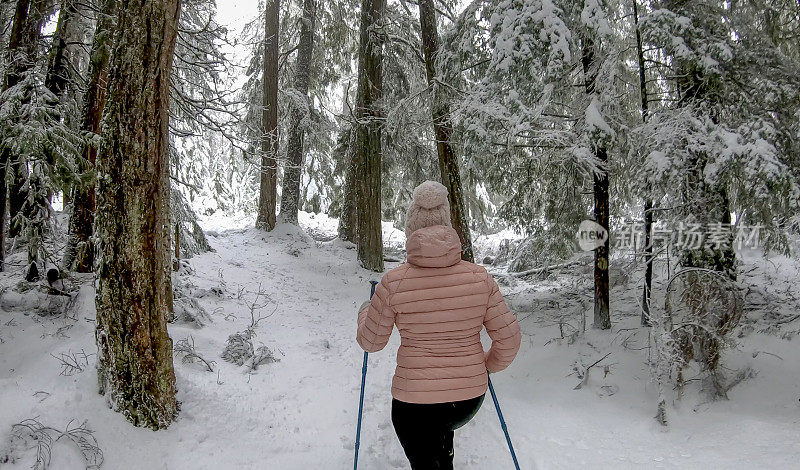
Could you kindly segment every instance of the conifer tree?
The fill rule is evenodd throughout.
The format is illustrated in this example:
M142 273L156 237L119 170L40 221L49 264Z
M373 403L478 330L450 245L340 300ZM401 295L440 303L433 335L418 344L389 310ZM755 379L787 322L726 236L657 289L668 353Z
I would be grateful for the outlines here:
M300 199L300 187L304 164L304 137L306 129L310 123L312 112L308 97L308 92L311 73L315 35L316 9L316 0L303 0L303 13L300 31L293 88L289 90L290 98L291 119L288 130L287 153L281 199L280 220L297 225L298 212Z
M382 174L381 159L381 115L379 107L382 94L383 39L377 30L381 27L386 6L385 0L362 0L358 68L358 83L355 114L357 121L354 150L355 160L356 211L358 258L363 267L379 272L383 270L383 256L381 196L381 179Z
M591 21L584 20L581 37L581 61L584 78L584 89L590 102L586 112L587 127L593 135L589 136L591 148L599 166L593 175L594 220L608 232L610 228L609 219L609 184L607 139L609 134L596 120L596 115L600 115L600 102L597 96L597 87L598 70L601 62L598 58L603 27L598 27L597 23L604 22L605 15L602 3L597 0L585 0L581 19L595 18ZM611 329L609 306L610 237L607 237L603 245L594 249L594 328Z
M259 174L260 189L256 227L268 231L274 228L276 221L277 185L278 120L279 27L280 0L269 0L266 5L265 14L265 31L263 64L262 68L263 92L262 98L263 102L262 120L263 134L261 145L261 168Z
M107 97L107 84L110 55L112 29L115 21L115 10L118 0L103 0L100 5L90 56L88 85L84 99L81 123L81 130L88 139L78 165L80 174L72 195L72 208L69 224L69 240L65 251L64 264L68 269L73 269L78 272L91 272L94 266L95 248L92 238L95 215L95 169L98 142L96 138L100 131L100 124Z
M169 125L170 80L180 8L180 0L144 0L139 2L121 2L117 10L109 67L107 102L102 123L103 142L98 158L100 175L98 189L96 228L100 243L99 252L96 337L98 346L98 376L100 389L113 409L120 412L135 425L159 429L167 427L178 414L171 342L166 326L171 298L170 262L169 165L169 144L167 136Z
M450 120L450 109L440 91L441 85L437 83L436 60L439 48L439 39L434 0L420 0L419 4L421 32L427 79L429 85L433 91L431 101L434 133L442 184L448 189L448 193L452 223L459 235L462 247L462 258L473 263L474 257L469 223L464 201L464 193L461 180L459 159L455 152L451 139L453 134L453 129Z

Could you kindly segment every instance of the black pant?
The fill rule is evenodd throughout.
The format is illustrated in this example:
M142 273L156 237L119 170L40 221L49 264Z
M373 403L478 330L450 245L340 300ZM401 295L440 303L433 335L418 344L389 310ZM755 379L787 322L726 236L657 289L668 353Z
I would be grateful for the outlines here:
M453 445L454 430L460 428L473 418L481 406L485 395L462 401L431 404L416 404L393 400L391 416L396 433L413 470L453 470L454 447Z

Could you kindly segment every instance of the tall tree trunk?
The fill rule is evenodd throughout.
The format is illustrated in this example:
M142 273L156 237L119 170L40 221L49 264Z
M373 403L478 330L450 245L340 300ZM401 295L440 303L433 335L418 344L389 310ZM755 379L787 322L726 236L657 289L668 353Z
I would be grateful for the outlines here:
M76 0L63 0L59 12L59 16L51 50L46 78L45 85L51 92L60 99L70 82L70 60L68 56L68 40L74 36L73 30L78 24L76 16L77 15Z
M385 0L362 0L360 33L356 111L357 125L354 150L356 154L356 188L357 210L356 218L358 226L357 232L358 258L363 267L379 272L383 271L383 254L381 218L381 113L378 107L382 92L382 63L383 57L381 36L372 30L381 25L386 5Z
M94 266L94 258L95 248L92 240L95 215L95 166L98 148L93 144L87 144L83 151L83 157L80 161L80 169L85 178L74 187L72 210L69 223L69 240L65 252L64 265L69 269L84 273L91 272ZM114 10L117 0L103 0L99 12L90 59L90 67L88 88L85 97L81 129L84 134L93 135L100 133L100 124L107 97L107 84L111 45L112 30L115 18Z
M339 239L356 243L356 229L355 216L356 212L355 189L355 166L354 140L356 123L349 122L342 126L337 139L337 144L334 154L336 159L344 170L345 176L342 189L340 209L338 215L339 219L338 230ZM353 113L350 103L350 91L351 83L349 80L344 86L343 92L342 115L352 117Z
M263 98L262 129L263 135L261 143L262 156L260 174L260 194L258 215L256 223L256 227L263 230L271 231L276 225L277 187L278 115L278 97L279 47L278 43L279 35L279 20L280 0L269 0L266 5L265 16L265 29L263 75Z
M302 203L304 202L308 202L308 191L311 184L311 179L307 184L303 184L301 179L301 196L299 199L298 209L306 210ZM316 158L315 154L311 154L310 159L307 165L308 171L311 175L315 172L315 168ZM313 203L309 208L316 213L318 211L313 207Z
M355 243L357 240L357 215L356 184L359 177L357 174L359 167L357 160L357 155L354 142L355 136L355 129L351 128L347 128L339 137L339 145L343 147L342 157L345 161L345 182L343 188L342 202L338 230L339 239Z
M609 306L609 275L610 237L608 237L603 245L597 248L594 253L594 281L595 285L594 300L594 327L600 329L611 329ZM594 143L594 153L602 168L594 174L594 217L596 222L609 232L609 182L606 164L608 159L607 149L601 143ZM582 63L584 74L586 93L590 100L594 98L598 70L598 66L595 62L596 57L594 40L586 33L582 40Z
M44 0L17 0L8 47L8 66L2 87L3 93L21 83L25 76L33 67L36 61L39 36L44 19L46 7ZM20 160L20 156L16 155L10 146L2 146L0 153L0 269L4 269L5 249L5 223L9 222L9 237L15 237L20 233L15 218L19 213L24 202L24 196L22 189L27 175L26 168ZM11 209L7 212L6 195L10 188L11 195L10 201ZM7 171L13 172L13 180L11 185L7 187ZM29 100L29 91L23 90L23 102ZM3 136L3 141L8 137Z
M309 126L311 118L311 104L308 99L308 92L315 31L316 0L303 0L303 16L300 34L295 72L288 140L287 145L287 157L283 181L280 213L280 217L283 222L297 224L300 193L300 182L304 164L304 137L305 129Z
M653 254L652 237L653 215L654 204L648 193L644 206L645 254L645 263L646 267L645 276L645 281L642 294L642 303L641 324L644 326L650 326L650 305L652 284L653 268ZM638 70L640 85L640 93L642 120L646 123L649 116L649 100L646 85L646 73L642 39L639 25L638 0L633 0L633 10L637 48ZM649 194L650 188L648 184L647 190Z
M355 173L357 169L354 141L356 124L352 122L342 126L334 153L336 159L344 169L345 177L342 190L340 210L338 214L339 218L338 235L341 240L356 242L356 192L355 183L357 177ZM350 92L351 84L349 80L344 86L343 92L342 115L347 116L352 116L353 112L350 106Z
M136 425L159 429L168 426L177 414L171 340L166 326L171 290L169 250L170 243L168 122L171 71L181 0L141 0L120 3L113 40L108 82L108 101L102 124L104 142L98 155L99 173L96 226L100 245L97 303L98 376L101 393L106 395L111 406Z
M433 89L432 108L433 124L442 184L448 189L452 223L459 236L462 247L462 259L474 262L474 256L468 219L465 208L462 184L459 168L459 160L451 144L451 138L453 130L450 118L450 109L440 91L441 87L436 84L435 62L438 53L439 41L434 0L419 0L421 32L428 84Z
M74 30L80 26L76 4L76 0L63 0L60 5L57 26L53 38L45 80L45 86L60 102L72 80L70 67L71 63L68 46L69 41L76 35ZM48 188L46 200L42 200L42 212L47 213L48 206L52 199L52 193ZM45 163L52 174L55 162L49 155ZM68 191L64 187L64 204L67 202ZM29 264L35 261L32 257L33 253L29 253ZM69 242L65 254L70 247Z

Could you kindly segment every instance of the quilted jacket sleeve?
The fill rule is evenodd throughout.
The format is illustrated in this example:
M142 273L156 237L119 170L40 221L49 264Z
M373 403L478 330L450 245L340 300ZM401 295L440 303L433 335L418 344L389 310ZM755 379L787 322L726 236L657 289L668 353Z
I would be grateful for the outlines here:
M381 281L376 287L375 293L367 307L359 312L358 323L357 340L360 346L367 352L374 352L379 351L385 347L391 335L395 319L395 313L389 304L390 295L390 288L387 276L384 276Z
M492 341L492 345L486 356L486 367L489 372L498 372L508 367L515 357L519 349L521 341L521 334L519 325L516 318L507 306L495 280L487 272L487 282L489 286L489 297L486 314L484 318L484 325Z

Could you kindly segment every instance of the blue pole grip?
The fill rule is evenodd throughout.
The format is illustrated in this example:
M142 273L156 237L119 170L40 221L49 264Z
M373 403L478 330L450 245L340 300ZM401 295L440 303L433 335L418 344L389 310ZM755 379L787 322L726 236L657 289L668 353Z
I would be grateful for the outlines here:
M354 470L357 470L359 449L360 447L360 434L363 412L363 405L365 389L365 383L367 371L368 357L368 352L365 351L363 357L362 376L359 406L357 430L355 445L354 466ZM371 286L370 299L374 296L375 290L378 282L373 280L374 281L370 281Z
M510 437L497 397L490 377L488 377L488 384L491 395L498 414L502 429L504 433L516 470L520 470L520 468Z

